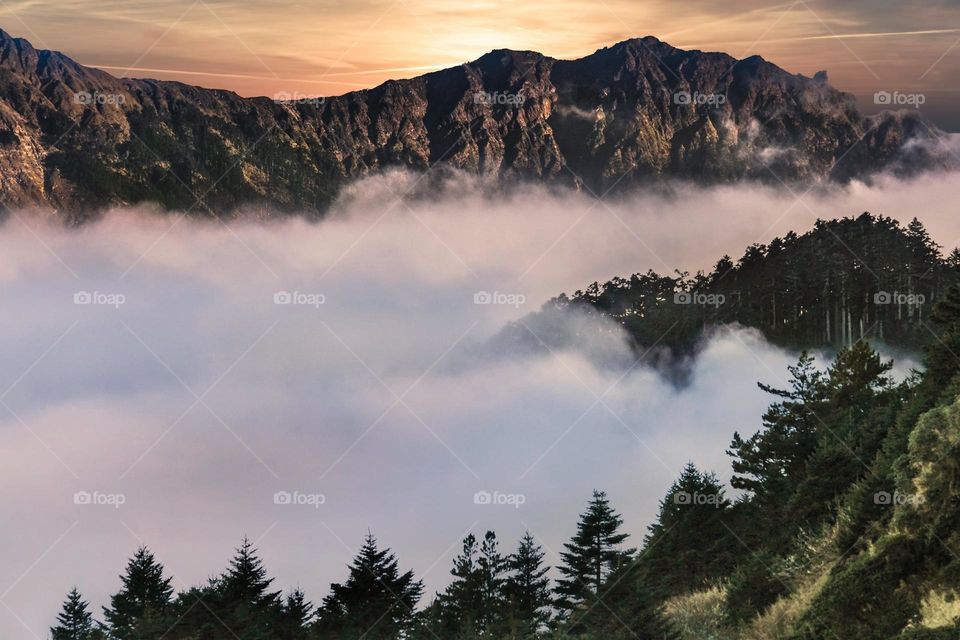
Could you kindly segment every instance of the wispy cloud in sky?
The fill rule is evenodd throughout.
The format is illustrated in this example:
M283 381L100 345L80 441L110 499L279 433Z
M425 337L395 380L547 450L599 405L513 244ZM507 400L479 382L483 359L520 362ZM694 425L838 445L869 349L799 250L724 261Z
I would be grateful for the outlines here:
M0 27L34 41L35 46L61 50L88 64L131 75L187 80L235 90L244 95L270 95L279 91L330 95L473 60L494 48L533 49L555 57L577 57L629 37L654 35L678 45L725 51L738 58L759 54L792 71L810 74L828 68L835 86L865 96L879 90L928 91L927 108L939 112L953 105L954 93L960 86L960 34L960 5L945 1L869 2L861 0L839 4L818 0L799 0L777 4L758 1L734 2L605 0L599 3L569 0L529 3L487 0L450 4L441 0L382 0L252 3L236 1L179 0L143 3L36 0L0 6Z

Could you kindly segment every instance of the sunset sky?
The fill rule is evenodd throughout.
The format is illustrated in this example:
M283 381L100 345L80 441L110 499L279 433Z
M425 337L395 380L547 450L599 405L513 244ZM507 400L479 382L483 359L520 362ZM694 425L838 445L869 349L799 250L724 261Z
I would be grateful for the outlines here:
M469 0L453 3L436 0L276 0L260 3L232 0L172 0L164 2L105 0L13 0L0 4L0 28L32 41L35 46L63 51L83 63L120 75L175 79L199 85L232 89L243 95L271 95L277 92L330 95L373 86L389 78L407 77L472 60L495 48L533 49L555 57L573 58L633 36L654 35L678 47L725 51L737 57L759 54L793 72L808 74L827 68L834 86L869 98L878 89L926 93L928 114L943 122L960 84L960 3L951 0L927 1L862 0L839 3L799 0L777 4L751 0L732 2L628 0L508 2L501 0Z

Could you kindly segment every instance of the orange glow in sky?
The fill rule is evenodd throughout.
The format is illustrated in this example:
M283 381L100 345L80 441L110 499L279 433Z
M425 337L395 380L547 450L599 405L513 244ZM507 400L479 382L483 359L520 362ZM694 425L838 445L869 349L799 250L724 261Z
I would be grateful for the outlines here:
M0 5L0 28L27 39L37 47L60 50L83 63L120 75L178 80L204 86L232 89L243 95L270 95L281 92L309 95L334 95L472 60L495 48L531 49L559 58L577 57L630 37L654 35L678 47L725 51L738 58L759 54L792 72L808 74L828 68L832 85L862 95L877 90L926 91L951 98L960 84L960 8L947 0L880 3L864 0L837 3L798 0L785 3L653 0L541 0L535 1L477 0L421 0L299 1L179 0L159 1L81 0L11 0Z

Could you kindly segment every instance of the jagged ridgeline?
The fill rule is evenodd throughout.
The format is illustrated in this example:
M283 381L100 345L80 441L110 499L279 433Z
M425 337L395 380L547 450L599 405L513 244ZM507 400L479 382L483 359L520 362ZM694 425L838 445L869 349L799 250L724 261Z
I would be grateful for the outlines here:
M681 50L652 37L627 40L576 60L558 60L530 51L498 50L456 67L335 97L306 99L288 92L269 98L244 98L234 93L169 82L115 77L0 31L0 206L54 208L72 213L146 201L200 215L224 215L238 209L323 213L346 182L393 167L422 172L440 164L497 181L532 180L587 187L597 193L666 178L712 183L752 179L773 183L865 179L879 172L903 174L955 166L956 160L940 141L946 135L914 110L863 116L851 95L831 87L824 72L811 78L789 72L755 55L740 61L724 53Z
M946 257L916 218L905 227L892 218L865 213L859 216L817 222L812 230L801 235L791 232L766 244L752 244L737 262L724 255L710 273L662 275L651 271L592 285L569 296L564 294L548 302L538 315L547 315L573 309L609 317L621 323L639 349L658 344L682 351L691 350L706 327L734 323L756 328L775 344L793 347L843 347L865 338L912 350L928 344L935 337L928 320L932 307L950 284L960 282L960 251L955 250Z

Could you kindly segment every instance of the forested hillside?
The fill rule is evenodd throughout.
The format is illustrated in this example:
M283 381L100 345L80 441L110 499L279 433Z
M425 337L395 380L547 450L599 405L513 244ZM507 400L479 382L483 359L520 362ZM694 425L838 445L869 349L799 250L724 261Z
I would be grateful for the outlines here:
M930 309L949 285L960 282L960 250L945 257L916 218L905 227L890 218L865 213L857 217L817 222L812 230L800 236L792 232L765 245L752 244L737 262L724 255L710 273L677 272L669 276L651 271L592 285L569 296L563 294L544 306L543 315L572 308L613 318L624 326L639 349L660 343L681 351L692 348L705 327L733 322L758 329L775 344L798 348L845 347L865 337L903 348L918 349L933 339L929 321ZM525 330L514 327L518 340L524 339Z
M832 362L819 363L804 352L790 369L786 389L760 383L772 401L756 426L734 425L728 452L734 473L731 492L711 472L688 465L663 497L654 522L642 540L630 540L617 509L600 490L589 497L553 572L536 537L528 534L507 550L493 532L466 538L452 565L450 585L439 594L424 594L421 581L372 535L368 535L344 576L313 607L302 592L278 593L251 544L244 539L225 571L205 584L174 595L169 574L147 549L138 550L121 577L119 589L102 612L94 612L74 588L50 632L55 640L147 640L575 638L583 639L784 640L955 640L960 632L960 296L955 255L945 260L917 222L902 229L894 220L867 216L818 224L812 232L753 248L736 264L724 259L713 274L664 278L651 274L592 288L562 302L586 306L619 319L642 345L650 322L666 323L691 304L673 304L674 294L731 295L730 302L703 312L688 330L731 319L757 326L778 341L844 344ZM880 337L905 345L923 343L925 371L897 383L867 338ZM870 302L884 290L926 297L919 305L885 305Z

